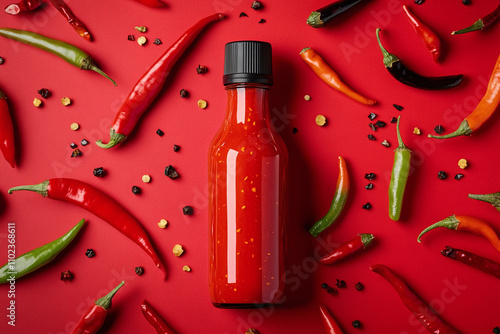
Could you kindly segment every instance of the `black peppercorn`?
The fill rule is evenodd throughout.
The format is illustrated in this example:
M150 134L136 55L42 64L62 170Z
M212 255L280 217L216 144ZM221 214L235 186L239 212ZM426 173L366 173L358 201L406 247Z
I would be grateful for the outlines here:
M239 14L240 19L242 17L248 17L248 15L246 13L242 12Z
M183 98L188 97L189 95L188 91L184 89L181 89L180 92L180 97Z
M376 140L376 139L372 134L368 134L368 136L367 136L369 140Z
M140 276L144 273L144 269L142 267L138 266L139 267L135 267L135 273L139 276Z
M456 174L454 178L457 180L459 180L464 177L464 174L463 174L457 173L459 174Z
M180 177L179 173L176 170L172 165L169 165L165 167L165 175L171 179L173 179L172 180Z
M203 74L207 72L208 70L208 68L206 66L202 65L198 65L198 68L197 66L196 70L198 74Z
M462 0L462 2L464 5L468 5L472 2L469 0Z
M355 289L358 291L360 291L364 289L364 285L360 282L359 282L355 284Z
M132 35L128 35L127 39L130 41L134 41L135 39L134 35L130 34Z
M365 187L365 189L369 190L373 189L374 186L373 183L368 183Z
M66 271L61 273L61 280L66 281L64 280L68 280L71 281L74 277L73 273L72 273L68 270Z
M500 334L500 326L499 328L498 326L494 328L493 331L494 334Z
M415 0L415 2L414 0L415 4L419 5L423 4L425 0Z
M326 283L324 283L320 286L324 289L326 289L330 286Z
M335 285L340 288L346 288L346 284L344 280L342 280L336 279L336 283Z
M50 91L48 89L44 88L43 88L39 90L38 89L38 93L42 96L41 97L46 99L47 98L51 95Z
M391 123L397 123L397 118L396 117L392 117L391 119Z
M264 19L259 19L261 20L257 23L261 23L259 24L264 23L267 21Z
M369 123L369 128L370 126L371 130L376 131L376 128L374 124L373 123Z
M294 127L292 130L292 133L295 134L298 132L298 129Z
M98 167L93 170L93 175L97 177L101 177L104 176L104 172L105 174L103 167Z
M368 116L368 118L371 120L373 120L378 116L374 113L370 113Z
M153 43L153 44L157 45L161 45L162 43L162 41L158 38L156 38Z
M442 125L437 125L434 129L435 133L440 134L442 134L444 131L444 129Z
M378 120L380 121L378 121L374 124L379 127L385 127L386 125L386 123L382 121Z
M183 214L186 215L192 215L194 212L193 208L190 206L186 206L181 210L183 210Z
M362 206L362 208L367 210L371 209L372 206L371 205L368 201L367 203Z
M91 258L95 256L96 254L94 250L92 249L87 249L85 255L89 258Z
M368 180L374 180L376 176L376 174L374 173L365 173L365 174L364 178Z
M361 328L361 322L358 320L356 320L352 322L352 326L355 328Z
M77 145L73 143L70 143L70 147L73 149L77 148Z
M328 294L336 295L338 294L338 290L337 289L332 287L328 287L326 290Z
M439 171L438 174L438 179L442 179L442 180L447 178L447 175L445 171Z
M141 189L141 188L137 186L133 186L132 189L132 193L136 195L140 194L142 190Z
M401 111L405 108L404 107L396 104L393 104L393 106L396 110Z
M257 10L261 9L262 7L262 3L259 1L253 1L253 2L251 6L252 9Z
M174 152L178 152L180 150L180 146L176 145L174 145L173 148Z
M161 137L162 136L164 135L164 132L160 129L159 128L156 132L157 135Z
M82 139L81 144L83 146L85 146L89 144L89 143L86 139Z
M0 57L0 64L1 66L4 62L4 58Z

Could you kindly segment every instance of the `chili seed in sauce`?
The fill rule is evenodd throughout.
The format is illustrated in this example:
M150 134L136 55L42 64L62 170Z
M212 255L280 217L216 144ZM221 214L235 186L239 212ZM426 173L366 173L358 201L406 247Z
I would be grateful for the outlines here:
M401 111L405 108L404 107L397 104L393 104L393 106L396 110Z
M374 180L376 176L376 174L374 173L365 173L365 174L364 178L368 180Z
M48 89L44 88L43 88L39 90L38 89L38 93L42 96L41 97L46 99L47 98L51 95L50 91Z
M368 136L367 136L369 140L376 140L376 139L372 134L368 134Z
M186 215L192 215L194 212L193 208L190 206L187 206L183 207L183 214Z
M162 43L162 42L159 38L155 38L154 42L152 43L156 45L161 45Z
M81 144L83 146L85 146L89 144L89 143L86 139L82 139Z
M178 152L180 150L180 146L178 145L173 145L173 150L174 152Z
M36 98L34 98L33 103L34 106L37 107L41 107L43 103L42 102L40 99Z
M165 175L171 179L173 179L172 180L180 177L179 173L176 170L172 165L169 165L165 167Z
M74 143L70 143L70 147L73 149L77 148L77 145Z
M92 249L87 249L85 255L89 258L91 258L95 256L96 254L94 250Z
M370 120L374 120L377 116L378 115L374 113L370 113L368 116L368 117Z
M162 136L164 135L164 132L160 129L159 128L156 132L157 135L161 137Z
M197 66L196 70L198 74L203 74L207 72L208 70L208 68L206 66L202 65L198 65L198 68Z
M374 124L373 123L369 123L369 128L370 126L371 130L376 131L376 128Z
M364 285L360 282L359 282L355 284L355 289L358 291L360 291L364 289Z
M359 320L355 320L352 322L352 326L355 328L361 328L361 322Z
M386 123L382 121L378 120L380 121L378 121L374 124L378 127L385 127L386 125Z
M459 180L464 177L464 174L463 174L457 173L459 174L456 174L454 178L457 180Z
M136 266L134 270L137 275L140 276L144 273L144 268L140 266L137 267Z
M257 23L262 24L260 23L264 23L267 21L264 19L262 19Z
M439 171L438 174L438 179L446 179L447 177L447 173L444 171Z
M142 190L141 189L141 188L137 186L133 186L132 188L132 192L135 196L136 195L140 194Z
M239 14L240 19L242 17L248 17L248 15L246 13L242 12Z
M135 41L135 39L134 35L130 34L131 35L128 35L127 39L130 41Z
M392 117L391 119L391 123L397 123L397 118L396 117Z
M183 98L188 97L189 95L188 91L184 89L181 89L180 92L180 97Z
M253 2L251 6L252 9L257 10L261 9L262 7L262 3L259 1L253 1Z
M367 210L371 209L372 206L371 205L368 201L367 203L362 206L362 208Z
M342 280L336 279L336 283L335 285L340 288L346 288L346 284L344 280Z
M104 176L104 174L105 172L103 167L98 167L93 170L93 175L96 177L100 177Z
M440 134L442 134L444 131L444 129L442 125L437 125L434 129L435 133Z
M374 189L372 188L374 187L373 183L369 183L364 187L368 190Z
M71 281L74 277L73 273L72 273L68 270L61 273L61 280L66 281L64 280L68 280Z

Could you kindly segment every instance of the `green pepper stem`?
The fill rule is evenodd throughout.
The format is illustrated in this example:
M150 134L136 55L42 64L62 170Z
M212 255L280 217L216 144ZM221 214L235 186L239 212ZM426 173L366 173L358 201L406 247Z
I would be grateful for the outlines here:
M107 144L102 143L102 140L98 140L96 141L96 145L102 148L108 149L113 147L124 141L127 137L127 136L122 134L116 133L114 129L112 127L110 130L110 139Z
M445 227L449 229L456 230L458 227L459 223L460 223L458 219L454 215L446 218L424 229L419 235L417 239L418 242L421 243L421 236L428 232L429 231L438 227Z
M466 28L452 32L451 35L461 34L479 30L482 30L484 27L484 23L482 19L479 19L470 26Z
M307 24L314 28L319 28L324 26L324 24L322 20L321 19L321 13L317 11L313 11L307 19Z
M8 193L11 194L15 191L19 191L23 190L32 191L40 194L45 197L49 196L48 195L48 189L49 181L47 180L39 184L33 185L25 185L21 186L13 187L8 190Z
M492 204L499 212L500 210L500 192L495 192L497 193L485 194L469 194L468 196L469 198L478 200L486 202Z
M400 126L399 128L400 121L400 117L402 116L398 116L397 123L397 129L398 147L400 149L406 149L406 147L402 139L400 132Z
M116 82L112 79L105 73L100 69L96 66L92 64L92 65L89 66L89 69L94 71L100 74L108 79L113 83L115 87L117 86Z
M310 47L305 47L307 48L303 48L300 52L299 54L301 54L310 49Z
M364 246L364 248L368 247L372 242L374 238L374 235L372 234L358 234L361 238L361 240Z
M95 303L97 306L101 306L104 310L111 308L112 300L112 299L116 293L125 283L123 280L121 283L106 295L97 300Z
M400 59L395 55L388 52L383 46L380 39L379 33L381 29L379 28L376 29L376 34L379 46L382 52L384 58L383 59L384 64L386 68L389 67L391 67L394 62L400 61Z
M440 139L444 139L451 138L463 135L470 135L473 131L470 127L467 120L465 119L460 125L458 129L453 132L446 135L440 136L433 135L429 134L428 137L433 138Z

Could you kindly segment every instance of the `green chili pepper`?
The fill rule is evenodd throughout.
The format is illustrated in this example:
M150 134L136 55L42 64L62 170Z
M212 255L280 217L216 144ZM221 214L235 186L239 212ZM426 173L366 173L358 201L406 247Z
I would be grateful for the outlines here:
M310 234L315 237L319 235L320 233L333 224L340 215L346 203L348 195L350 184L349 177L345 161L342 157L339 156L339 174L337 182L336 191L329 210L326 215L314 224L309 230Z
M44 36L33 32L26 31L7 28L0 28L0 36L2 36L26 44L33 46L53 54L63 59L70 64L83 70L92 70L102 75L107 78L116 86L116 82L107 75L94 64L94 62L90 56L82 50L71 44Z
M411 152L404 144L401 137L399 128L400 118L399 115L397 122L397 134L399 146L395 150L394 161L389 188L389 217L394 221L398 221L400 217L404 194L410 168Z
M83 219L77 224L71 230L61 237L40 247L26 253L13 260L10 261L0 268L0 284L2 284L15 280L40 268L51 262L61 251L67 247L76 236L82 227L85 220Z
M499 211L500 211L500 192L495 192L497 193L485 194L469 194L468 197L472 199L480 200L491 204Z

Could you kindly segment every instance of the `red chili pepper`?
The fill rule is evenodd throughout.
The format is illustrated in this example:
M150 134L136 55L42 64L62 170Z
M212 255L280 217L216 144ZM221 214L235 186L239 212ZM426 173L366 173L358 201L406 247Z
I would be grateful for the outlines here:
M142 115L152 103L161 90L166 79L173 66L201 31L210 23L221 20L225 15L218 13L207 17L199 21L182 35L151 67L138 81L116 114L113 124L110 130L110 139L108 143L104 145L100 139L95 143L102 148L111 148L124 141L134 128L139 119Z
M390 269L387 266L378 264L370 267L371 270L385 278L395 289L398 293L403 303L430 333L439 334L459 334L459 332L443 320L413 291L410 288L404 280Z
M159 0L135 0L147 6L152 7L164 7L166 6L165 3L164 3Z
M78 180L62 178L53 178L45 181L39 184L14 187L8 190L9 195L14 191L23 190L34 191L45 197L63 201L74 204L83 208L99 217L121 232L141 247L153 260L157 267L164 271L166 270L155 250L146 232L139 222L119 204L106 194L90 185Z
M66 19L68 22L79 35L88 41L92 41L92 38L86 27L84 25L72 12L66 4L61 0L48 0Z
M85 312L76 325L71 334L92 334L97 333L102 326L109 311L111 307L112 299L118 290L123 286L125 282L123 280L118 286L105 296L99 299Z
M12 3L5 7L5 11L7 14L16 15L22 12L30 11L36 9L42 5L43 1L41 0L22 0L18 3Z
M9 111L8 103L7 102L7 98L4 93L0 91L0 150L5 158L14 169L15 165L15 146L14 131L11 117Z
M414 14L410 12L409 8L404 4L403 7L404 11L413 27L415 31L420 37L423 41L426 47L432 55L434 61L437 62L440 56L441 51L440 50L440 40L438 35L428 26L422 23Z
M326 306L324 305L320 305L319 309L320 309L322 320L326 333L331 334L344 334Z
M500 263L495 262L487 258L482 257L473 253L463 250L453 248L447 245L444 250L441 251L441 254L446 257L453 259L489 274L495 276L500 279Z
M369 246L374 238L373 234L358 234L357 237L345 243L341 244L338 248L334 249L331 253L319 260L320 263L327 264L331 264L336 262L342 259L351 254L355 253L364 249Z
M144 300L141 306L141 310L143 314L147 320L156 330L158 334L175 334L175 333L166 323L151 305L145 300Z
M418 242L421 242L420 239L422 235L435 228L440 227L445 227L449 229L460 231L469 232L479 235L481 235L490 241L490 242L500 253L500 240L497 235L495 231L489 224L482 220L474 217L468 216L463 216L453 215L428 227L421 232L417 238Z
M500 5L498 5L493 11L477 21L469 27L456 31L451 32L452 35L459 34L480 30L482 30L487 27L492 25L494 22L500 18Z

